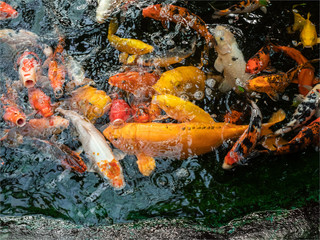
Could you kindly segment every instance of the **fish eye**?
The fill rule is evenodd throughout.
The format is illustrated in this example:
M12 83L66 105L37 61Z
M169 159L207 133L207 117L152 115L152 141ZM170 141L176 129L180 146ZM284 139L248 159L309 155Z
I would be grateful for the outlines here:
M223 41L224 39L224 37L220 37L220 40Z

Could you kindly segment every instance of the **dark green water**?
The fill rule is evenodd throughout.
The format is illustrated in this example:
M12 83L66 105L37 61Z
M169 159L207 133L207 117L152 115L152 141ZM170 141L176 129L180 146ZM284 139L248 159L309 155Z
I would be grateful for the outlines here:
M103 224L110 224L154 217L185 217L210 226L215 226L254 211L268 210L284 208L289 209L305 205L309 201L318 201L319 193L319 154L312 147L300 153L277 157L258 157L230 172L223 171L221 167L223 158L227 152L227 144L214 152L182 161L158 159L156 171L149 177L144 177L139 173L134 156L128 156L121 161L127 186L122 191L115 191L109 186L95 173L86 173L81 175L63 170L58 161L48 154L40 153L29 144L25 144L16 149L6 148L1 145L0 156L4 163L0 168L0 199L1 215L19 215L42 214L53 217L71 220L77 223L90 225ZM68 53L80 59L99 47L98 51L83 62L87 76L95 80L99 88L107 90L107 78L121 66L117 61L119 53L107 43L106 34L108 24L98 25L94 23L95 3L83 1L28 1L9 1L21 13L17 19L0 22L1 28L26 29L37 33L45 43L55 46L57 42L57 35L53 28L55 24L65 36ZM282 45L291 45L291 40L298 40L299 34L289 35L284 31L293 21L291 10L293 3L276 1L269 7L266 16L259 10L232 23L237 31L237 40L247 60L264 45L267 35L274 41ZM159 22L143 19L138 8L133 7L128 10L126 18L119 28L118 35L124 37L135 37L152 44L157 35L164 36L175 30L173 23L166 32ZM208 96L199 104L211 113L222 114L229 105L235 104L236 99L233 93L224 96L214 92L213 96ZM229 25L229 18L211 19L212 9L207 2L179 2L175 4L186 7L203 18L209 24L220 23ZM269 118L272 112L281 107L286 110L289 117L294 111L290 101L281 100L275 103L263 95L259 105L265 118ZM16 80L18 76L10 62L10 52L0 44L0 68L1 74ZM304 16L310 10L312 20L319 29L319 3L311 1L299 9ZM295 62L282 55L273 55L272 65L285 72L294 66ZM173 36L176 45L183 45L182 39L189 39L197 35L192 31L181 31ZM74 141L68 130L59 135L59 139L75 149L80 144ZM297 48L309 59L319 58L319 46L312 49ZM291 99L296 92L296 87L290 86L285 93ZM185 65L199 62L199 50L191 59ZM21 95L20 104L27 102L27 94L25 90ZM230 6L230 2L217 2L216 7ZM97 124L105 124L106 118L102 117ZM8 128L4 122L0 122L0 129ZM204 41L198 37L200 50ZM213 51L211 60L213 64L215 56ZM162 44L159 49L168 47Z

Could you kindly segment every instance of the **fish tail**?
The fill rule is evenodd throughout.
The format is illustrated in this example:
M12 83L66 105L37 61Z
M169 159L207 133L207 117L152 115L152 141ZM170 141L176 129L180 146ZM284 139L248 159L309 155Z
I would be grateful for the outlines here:
M116 160L114 159L111 161L103 160L97 163L98 166L100 170L109 181L112 186L117 189L122 189L125 185L120 163Z
M285 112L281 109L280 109L272 115L268 122L262 125L261 136L262 136L274 133L269 129L269 128L275 124L284 120L286 116Z
M137 154L137 161L138 167L141 173L145 176L149 176L153 170L154 170L156 166L155 159L151 157L144 154Z

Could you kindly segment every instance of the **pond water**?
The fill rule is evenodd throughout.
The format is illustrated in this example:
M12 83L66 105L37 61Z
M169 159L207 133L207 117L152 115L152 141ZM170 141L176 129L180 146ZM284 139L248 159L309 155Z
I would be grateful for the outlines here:
M209 226L216 226L251 212L284 208L289 209L302 206L309 201L317 201L319 194L319 154L311 147L302 152L288 155L273 157L266 156L254 158L246 165L240 166L232 171L224 171L221 167L225 155L232 145L230 141L211 153L181 161L170 159L156 159L157 168L148 178L141 175L137 167L135 156L126 156L121 162L123 169L126 185L124 189L116 191L95 173L87 172L80 174L64 170L52 155L40 151L27 142L16 148L4 147L1 142L0 156L1 160L0 175L0 216L15 216L41 214L52 217L67 219L79 224L91 225L121 223L140 219L169 217L176 218L184 217ZM38 34L43 42L53 47L58 43L58 32L65 37L66 51L82 64L86 72L86 76L94 80L98 88L110 92L107 79L120 69L121 65L118 60L119 54L107 41L108 22L100 25L94 22L96 1L80 0L75 1L57 0L13 0L7 2L16 8L20 14L16 19L0 21L0 28L25 29ZM299 34L288 35L285 30L293 21L292 7L296 2L272 1L266 15L257 9L254 13L228 18L212 19L213 6L222 9L232 5L232 1L164 1L185 7L202 18L207 24L226 24L233 27L237 40L246 60L255 54L265 43L267 38L281 45L292 46L292 40L299 40ZM177 46L183 46L197 34L192 30L184 31L175 31L175 24L171 23L168 30L164 29L160 22L143 18L139 7L133 5L127 11L117 33L120 37L140 39L152 45L157 44L157 50L172 48L163 39L169 39ZM228 107L237 104L241 109L241 97L233 92L223 94L213 89L213 93L196 103L212 114L216 114L219 121ZM283 108L290 117L295 109L292 105L292 100L297 91L295 84L289 87L284 93L291 101L281 98L278 102L274 102L265 95L257 102L266 121L276 109ZM3 83L5 79L18 80L18 75L12 62L12 52L4 45L0 43L0 65L1 95L5 90ZM310 11L312 22L319 28L319 2L309 1L298 9L305 16ZM271 64L281 71L286 71L295 66L295 62L280 54L274 54ZM68 129L57 137L74 150L81 145ZM197 51L191 58L175 66L198 64L204 40L197 36ZM298 48L307 59L319 58L319 45L309 49ZM21 90L19 102L22 106L28 108L27 90ZM212 71L216 54L212 50L208 65L203 71ZM139 6L144 7L161 1L141 1ZM104 116L97 121L98 128L105 124L108 117ZM1 134L8 127L7 123L0 119ZM315 71L319 78L319 67Z

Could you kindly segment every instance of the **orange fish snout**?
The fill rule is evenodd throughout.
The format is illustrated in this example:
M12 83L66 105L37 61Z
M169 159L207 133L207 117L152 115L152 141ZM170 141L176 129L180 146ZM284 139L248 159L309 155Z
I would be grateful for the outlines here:
M17 62L19 67L19 77L25 87L29 88L34 87L37 81L37 72L40 64L38 59L39 59L37 55L35 53L31 52L25 52L25 53L21 55Z
M10 19L15 18L18 16L18 12L10 5L4 2L0 1L0 20Z
M11 122L20 127L24 126L26 123L26 117L24 113L18 108L13 106L10 106L5 108L5 114L3 115L3 119L8 122Z

